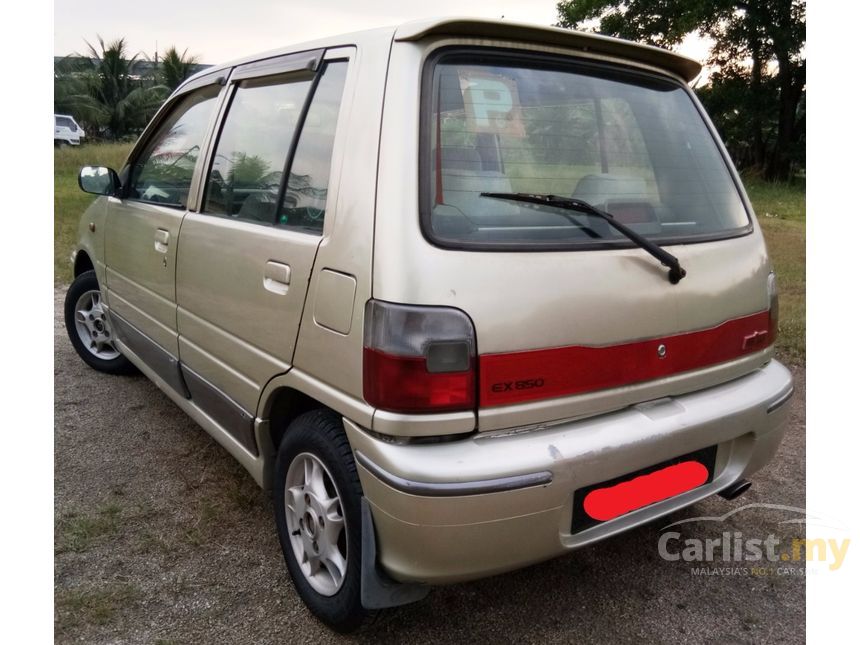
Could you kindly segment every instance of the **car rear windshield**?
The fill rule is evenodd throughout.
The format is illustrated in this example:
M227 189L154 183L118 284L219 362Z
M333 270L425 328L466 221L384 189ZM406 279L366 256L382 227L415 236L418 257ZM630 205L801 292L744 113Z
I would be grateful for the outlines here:
M628 245L630 241L598 218L540 205L525 204L481 195L485 192L549 194L580 199L611 214L614 218L657 242L676 243L728 237L748 232L751 223L724 157L686 88L673 80L608 66L508 54L465 51L443 54L430 63L433 73L425 78L422 144L422 228L434 243L455 248L546 249Z

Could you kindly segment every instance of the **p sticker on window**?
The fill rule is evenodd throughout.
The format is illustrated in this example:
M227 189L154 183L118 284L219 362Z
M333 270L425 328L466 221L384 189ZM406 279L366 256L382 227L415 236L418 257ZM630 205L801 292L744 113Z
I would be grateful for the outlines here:
M472 131L519 137L525 137L525 132L520 111L520 104L516 84L510 79L496 74L482 74L469 70L463 70L460 76L460 86L462 93L465 112L469 127Z

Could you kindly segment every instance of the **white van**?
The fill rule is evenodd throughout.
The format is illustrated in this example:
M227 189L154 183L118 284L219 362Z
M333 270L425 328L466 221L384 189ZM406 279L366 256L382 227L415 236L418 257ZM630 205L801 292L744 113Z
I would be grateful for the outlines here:
M79 145L85 136L84 130L80 127L72 116L68 115L54 114L54 141L55 145Z

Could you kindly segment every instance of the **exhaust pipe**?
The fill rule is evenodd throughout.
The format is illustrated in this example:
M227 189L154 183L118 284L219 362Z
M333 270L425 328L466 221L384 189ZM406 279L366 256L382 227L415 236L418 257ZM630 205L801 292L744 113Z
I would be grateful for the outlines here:
M747 491L751 487L752 483L747 480L743 479L737 481L718 493L721 497L727 500L733 500L739 497Z

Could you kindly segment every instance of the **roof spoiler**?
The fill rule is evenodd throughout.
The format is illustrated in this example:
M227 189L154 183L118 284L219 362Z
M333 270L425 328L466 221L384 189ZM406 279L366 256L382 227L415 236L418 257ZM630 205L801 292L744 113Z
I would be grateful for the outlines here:
M660 48L596 34L530 24L504 21L493 21L470 18L423 20L406 23L398 27L394 37L395 41L416 41L431 35L462 36L509 39L571 48L631 60L664 70L688 82L696 78L702 68L699 62Z

